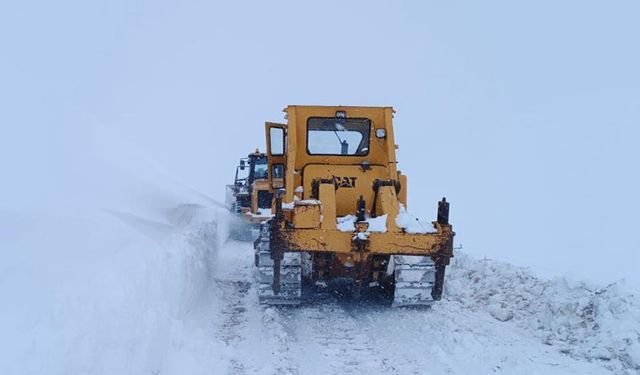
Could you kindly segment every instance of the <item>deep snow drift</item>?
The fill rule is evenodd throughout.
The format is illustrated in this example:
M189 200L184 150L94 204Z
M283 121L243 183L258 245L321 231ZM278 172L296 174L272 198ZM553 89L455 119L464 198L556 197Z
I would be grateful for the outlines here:
M217 229L215 220L199 221L212 214L200 206L187 206L168 213L167 220L160 221L121 212L100 212L84 217L49 217L27 216L21 218L20 226L15 226L15 216L1 216L3 228L20 235L11 244L4 243L0 268L0 294L3 306L0 315L0 374L69 374L92 373L107 374L146 373L161 362L182 324L185 314L202 301L202 294L209 289Z

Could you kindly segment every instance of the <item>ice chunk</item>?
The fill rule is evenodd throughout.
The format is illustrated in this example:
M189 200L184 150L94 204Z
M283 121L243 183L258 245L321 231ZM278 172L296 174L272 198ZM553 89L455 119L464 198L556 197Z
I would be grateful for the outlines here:
M497 320L504 322L510 320L514 317L514 313L510 310L504 307L497 304L495 304L487 306L487 310L490 314L493 317Z

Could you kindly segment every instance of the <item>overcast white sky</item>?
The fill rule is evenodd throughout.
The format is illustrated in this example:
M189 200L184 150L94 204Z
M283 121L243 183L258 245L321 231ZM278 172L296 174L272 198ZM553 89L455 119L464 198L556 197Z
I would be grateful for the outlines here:
M320 2L315 5L298 2L128 1L28 1L0 2L0 209L14 211L93 204L101 186L115 191L122 181L101 179L103 162L140 166L151 165L184 184L221 200L225 184L231 180L236 160L264 142L263 121L282 120L281 109L288 104L394 105L401 168L410 178L409 206L412 212L435 218L436 200L445 194L452 203L451 217L459 239L469 253L510 261L549 275L564 273L605 281L626 277L640 285L638 232L640 136L640 4L636 1L538 1L525 4L510 1Z

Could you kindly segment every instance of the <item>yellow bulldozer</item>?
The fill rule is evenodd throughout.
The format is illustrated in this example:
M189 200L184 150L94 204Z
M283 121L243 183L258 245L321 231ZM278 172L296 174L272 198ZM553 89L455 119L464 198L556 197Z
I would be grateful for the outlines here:
M234 183L226 186L226 204L229 209L238 219L231 228L230 237L235 240L252 241L259 235L259 227L261 222L272 217L272 208L273 196L267 180L267 156L257 149L252 153L248 154L247 158L242 158L236 168Z
M275 305L299 305L308 293L313 293L337 280L350 280L355 299L371 288L382 288L393 293L392 306L429 305L442 297L445 269L453 255L453 231L449 221L449 204L444 197L438 204L437 220L426 224L407 213L407 177L398 170L392 122L394 111L391 107L308 106L289 106L284 110L287 124L266 123L266 130L269 190L273 193L272 210L274 216L261 224L259 237L254 244L258 274L260 303Z

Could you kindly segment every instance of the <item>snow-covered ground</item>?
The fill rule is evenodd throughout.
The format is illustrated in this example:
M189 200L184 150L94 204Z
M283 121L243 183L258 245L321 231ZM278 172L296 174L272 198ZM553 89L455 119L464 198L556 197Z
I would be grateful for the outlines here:
M601 286L563 279L541 280L523 269L489 260L478 260L459 252L448 270L445 299L430 310L392 309L375 300L365 304L331 298L290 309L258 306L252 267L253 249L249 242L224 242L228 217L217 207L195 197L187 203L143 214L111 210L44 216L1 212L3 251L0 266L0 333L0 374L330 374L517 373L577 374L636 373L640 370L640 302L620 284Z

